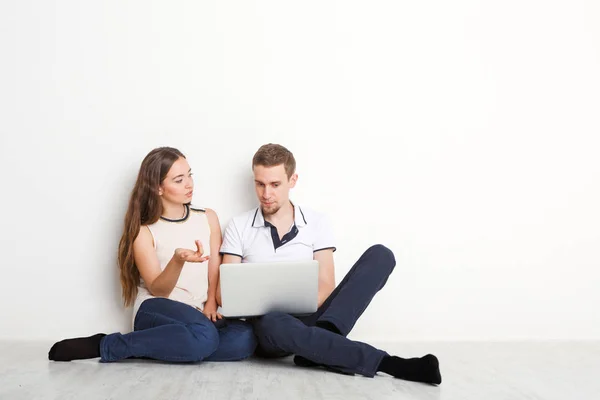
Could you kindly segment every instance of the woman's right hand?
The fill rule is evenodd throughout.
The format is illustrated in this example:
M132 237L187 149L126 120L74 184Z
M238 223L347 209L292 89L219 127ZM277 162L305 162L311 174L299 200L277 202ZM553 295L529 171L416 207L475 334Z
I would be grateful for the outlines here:
M206 261L211 257L209 255L203 256L204 251L202 244L200 240L195 241L197 249L196 251L188 249L181 248L177 248L174 253L174 258L179 261L184 262L198 262L198 263Z

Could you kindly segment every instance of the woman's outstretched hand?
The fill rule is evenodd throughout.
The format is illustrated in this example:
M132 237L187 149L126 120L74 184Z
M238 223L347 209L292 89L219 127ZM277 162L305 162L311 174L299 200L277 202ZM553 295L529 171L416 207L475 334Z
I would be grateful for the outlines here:
M193 250L181 248L177 248L174 253L175 258L180 261L185 262L196 262L198 263L206 261L211 257L208 255L203 257L204 251L202 244L200 240L195 240L197 250Z

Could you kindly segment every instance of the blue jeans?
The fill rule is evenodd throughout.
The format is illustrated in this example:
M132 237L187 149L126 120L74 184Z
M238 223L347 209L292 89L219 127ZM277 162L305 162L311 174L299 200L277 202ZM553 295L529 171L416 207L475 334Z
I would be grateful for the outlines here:
M374 296L385 284L396 263L392 251L382 245L376 245L371 247L364 253L329 297L313 315L299 318L280 312L270 313L253 321L259 345L257 351L257 356L270 357L282 357L291 354L296 354L316 363L344 373L356 373L370 377L374 376L381 361L387 353L368 344L350 340L347 336ZM339 333L335 333L317 326L324 322L333 325Z
M251 325L245 321L235 320L227 320L224 326L220 329L197 309L184 303L163 298L153 298L144 301L137 312L134 323L134 331L126 334L115 333L105 336L100 343L101 362L111 362L129 358L147 358L171 362L224 361L234 361L249 357L255 350L257 343Z

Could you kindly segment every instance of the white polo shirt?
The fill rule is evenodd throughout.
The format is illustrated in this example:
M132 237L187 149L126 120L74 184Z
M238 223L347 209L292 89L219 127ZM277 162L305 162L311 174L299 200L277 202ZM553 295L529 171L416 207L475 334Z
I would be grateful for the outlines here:
M326 249L335 250L333 235L328 219L322 214L294 204L294 222L287 233L280 240L276 228L263 218L262 210L258 207L232 219L225 230L220 253L240 256L243 262L265 262L298 261L312 260L315 252Z

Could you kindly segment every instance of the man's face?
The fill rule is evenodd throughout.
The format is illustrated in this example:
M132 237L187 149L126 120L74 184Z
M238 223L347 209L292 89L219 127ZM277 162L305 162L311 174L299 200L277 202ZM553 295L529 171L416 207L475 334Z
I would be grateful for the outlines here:
M276 166L268 167L257 165L253 167L255 186L257 197L260 202L262 211L264 216L273 215L283 206L289 201L289 190L294 187L297 179L297 174L294 174L288 179L283 163Z

